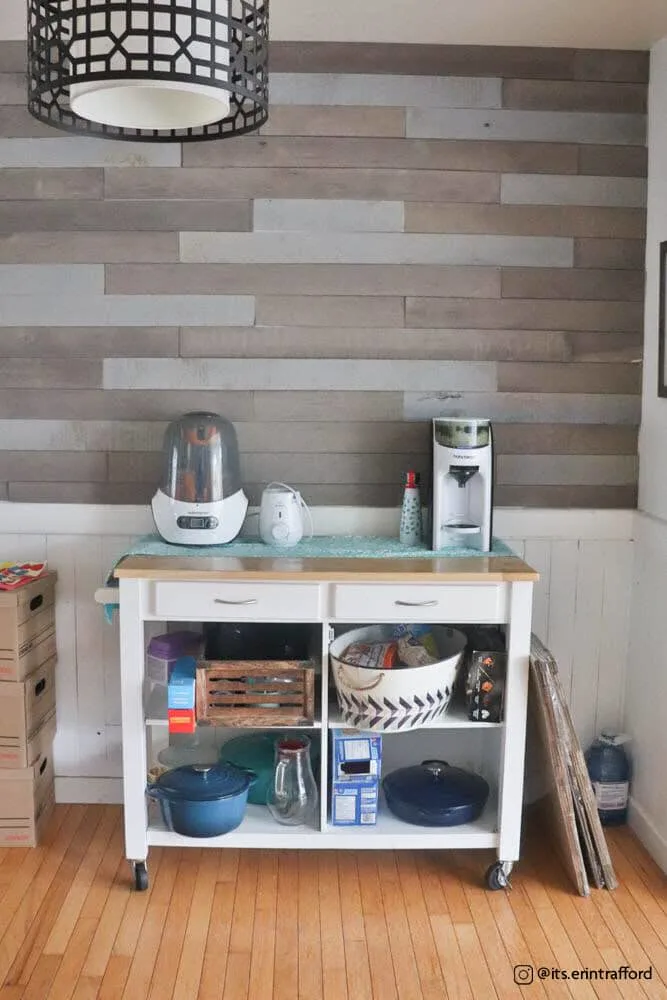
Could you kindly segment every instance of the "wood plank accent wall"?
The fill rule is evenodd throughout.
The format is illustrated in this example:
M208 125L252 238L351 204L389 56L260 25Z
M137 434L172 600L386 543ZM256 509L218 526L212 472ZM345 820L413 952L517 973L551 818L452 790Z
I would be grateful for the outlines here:
M634 507L644 284L646 53L565 50L278 43L272 47L271 120L260 136L187 145L129 144L68 136L34 122L24 109L24 46L0 42L0 499L19 501L144 503L155 490L164 422L188 409L212 408L235 421L246 483L253 502L271 478L291 482L313 503L394 505L399 500L401 471L411 466L429 473L429 417L440 414L489 415L496 423L498 504L546 507Z

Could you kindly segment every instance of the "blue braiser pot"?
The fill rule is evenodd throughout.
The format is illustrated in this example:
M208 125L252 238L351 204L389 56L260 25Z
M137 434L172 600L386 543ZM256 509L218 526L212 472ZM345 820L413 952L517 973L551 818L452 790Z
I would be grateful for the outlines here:
M479 775L451 765L441 760L425 760L421 764L401 768L390 773L383 779L383 788L387 805L391 812L404 822L424 826L452 826L472 822L481 816L489 794L489 784Z
M200 838L218 836L229 832L239 826L245 814L249 788L257 778L254 772L223 763L213 766L188 765L176 768L165 773L154 783L147 786L147 795L159 802L162 816L168 829L185 836Z

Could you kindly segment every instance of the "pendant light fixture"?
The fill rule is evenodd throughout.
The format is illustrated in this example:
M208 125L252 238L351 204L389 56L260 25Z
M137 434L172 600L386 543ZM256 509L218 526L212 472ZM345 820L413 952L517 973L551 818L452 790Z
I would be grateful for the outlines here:
M35 119L70 132L116 139L155 141L193 141L238 135L258 129L268 118L268 0L28 0L28 109Z

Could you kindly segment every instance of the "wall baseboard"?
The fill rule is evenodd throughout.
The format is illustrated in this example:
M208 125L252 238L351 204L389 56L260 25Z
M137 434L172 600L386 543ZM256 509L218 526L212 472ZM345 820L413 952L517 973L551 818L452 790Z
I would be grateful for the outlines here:
M629 802L629 825L648 852L663 871L667 874L667 839L662 836L654 822L636 800L631 796Z
M123 804L123 787L122 778L55 777L55 797L57 803L98 804Z

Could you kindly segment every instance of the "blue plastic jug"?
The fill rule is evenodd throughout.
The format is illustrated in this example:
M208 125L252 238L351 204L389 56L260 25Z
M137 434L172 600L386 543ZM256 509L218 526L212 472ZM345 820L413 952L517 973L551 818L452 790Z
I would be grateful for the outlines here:
M595 795L599 816L603 825L620 825L627 821L628 802L631 773L631 763L623 745L628 739L626 735L603 732L594 741L586 752L585 759Z

